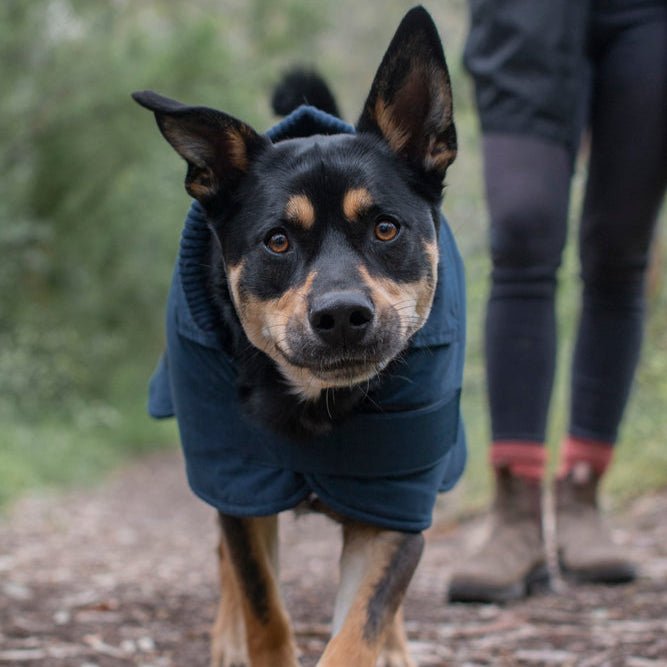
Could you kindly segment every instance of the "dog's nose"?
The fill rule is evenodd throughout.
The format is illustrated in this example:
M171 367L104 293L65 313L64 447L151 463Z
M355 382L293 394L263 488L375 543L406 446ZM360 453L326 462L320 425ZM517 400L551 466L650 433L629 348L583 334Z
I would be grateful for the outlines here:
M339 291L318 296L312 301L309 313L309 320L313 330L327 344L331 346L340 346L359 343L364 337L374 318L374 309L372 301L363 292L353 291Z

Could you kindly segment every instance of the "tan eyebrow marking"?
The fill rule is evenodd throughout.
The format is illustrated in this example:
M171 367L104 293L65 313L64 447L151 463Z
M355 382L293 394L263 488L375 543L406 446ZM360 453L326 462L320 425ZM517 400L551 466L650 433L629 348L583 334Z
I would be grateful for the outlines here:
M299 225L307 229L311 229L315 222L315 210L311 200L305 195L304 194L293 195L289 198L285 207L284 212L286 219L291 222Z
M361 187L351 189L346 192L343 198L343 210L345 218L356 223L362 215L374 204L371 193L365 188Z

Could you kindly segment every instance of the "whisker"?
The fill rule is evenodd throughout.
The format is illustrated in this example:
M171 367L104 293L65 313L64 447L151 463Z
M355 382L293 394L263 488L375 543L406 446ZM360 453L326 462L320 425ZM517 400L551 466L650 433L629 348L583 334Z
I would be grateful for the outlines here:
M333 419L333 418L329 404L330 388L326 388L325 391L325 405L327 413L329 417L329 419Z

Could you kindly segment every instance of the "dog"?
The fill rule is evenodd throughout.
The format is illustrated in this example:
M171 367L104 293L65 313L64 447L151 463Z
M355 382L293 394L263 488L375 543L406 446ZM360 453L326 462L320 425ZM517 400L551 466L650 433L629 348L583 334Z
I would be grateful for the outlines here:
M417 6L405 15L379 67L356 128L339 119L331 92L318 77L298 75L282 87L307 104L294 110L294 102L273 102L288 116L264 136L226 113L205 107L188 106L149 91L133 93L134 100L154 113L161 134L187 163L186 190L195 200L187 218L169 299L167 319L167 349L151 382L150 411L155 417L177 416L191 488L219 511L221 600L212 632L213 667L296 667L297 651L277 582L278 512L305 504L330 515L342 524L341 582L335 605L332 636L318 663L319 667L412 666L402 623L401 602L424 548L422 531L429 525L436 494L452 485L462 473L465 451L459 408L464 338L461 260L440 210L445 175L457 152L450 79L440 39L429 13Z

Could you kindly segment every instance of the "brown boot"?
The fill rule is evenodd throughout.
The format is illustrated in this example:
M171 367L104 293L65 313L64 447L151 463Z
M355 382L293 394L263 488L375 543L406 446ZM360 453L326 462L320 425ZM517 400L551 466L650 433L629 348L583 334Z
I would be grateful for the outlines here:
M636 567L621 548L613 542L609 530L602 517L597 502L598 487L600 478L587 463L581 462L576 464L570 473L565 477L556 481L556 533L558 558L561 572L565 578L579 582L602 583L625 583L633 580L636 576Z
M549 580L542 532L541 509L541 483L514 476L505 468L496 472L496 497L491 509L492 527L490 535L477 553L464 561L455 569L449 584L448 597L451 602L503 602L528 596L536 587L547 587Z

